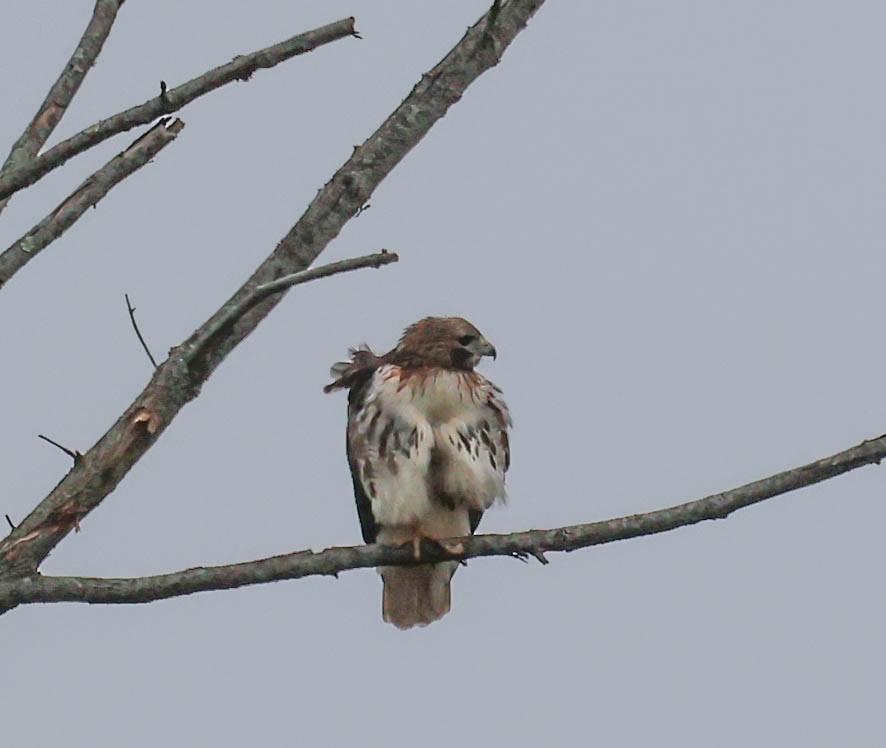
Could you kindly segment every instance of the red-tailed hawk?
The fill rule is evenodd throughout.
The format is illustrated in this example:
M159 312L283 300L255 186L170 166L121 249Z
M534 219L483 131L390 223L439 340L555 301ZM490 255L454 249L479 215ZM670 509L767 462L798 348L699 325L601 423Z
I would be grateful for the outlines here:
M505 476L510 460L508 435L511 419L499 388L473 369L483 356L496 356L495 349L472 324L463 319L429 317L407 327L396 348L378 357L367 346L351 350L351 360L332 366L333 381L324 390L348 389L347 452L364 542L397 545L411 542L417 554L421 538L441 540L473 534L485 510L505 495ZM382 567L384 620L404 629L437 621L450 610L450 583L457 561L406 567Z

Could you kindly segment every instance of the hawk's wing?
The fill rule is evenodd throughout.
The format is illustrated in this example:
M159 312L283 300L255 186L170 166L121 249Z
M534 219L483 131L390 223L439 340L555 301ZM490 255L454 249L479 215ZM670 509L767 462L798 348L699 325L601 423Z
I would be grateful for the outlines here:
M353 482L358 513L365 542L376 542L379 525L396 525L408 522L410 518L423 514L430 502L427 479L434 439L430 424L411 404L410 393L399 386L399 366L385 365L375 370L360 387L352 387L350 392L347 434L347 454Z
M356 456L352 453L351 440L347 437L346 442L347 457L354 489L355 501L363 539L366 544L373 544L377 540L378 528L372 512L371 502L364 489L359 474L359 464Z
M352 478L357 509L363 538L365 543L375 543L378 529L372 513L371 503L360 477L360 464L362 459L359 439L355 448L352 444L352 424L357 421L363 408L367 390L374 374L381 364L381 360L364 344L349 350L350 360L336 363L331 367L330 373L334 381L324 387L324 392L330 392L336 389L348 389L348 426L346 434L346 451Z
M435 426L436 451L431 478L434 492L442 502L465 505L472 511L471 520L472 532L476 527L483 510L488 509L496 498L505 499L505 475L510 463L510 452L508 435L511 419L497 387L476 372L463 377L464 386L460 391L460 400L463 404L452 417Z
M474 534L485 511L495 498L504 499L506 495L504 487L505 474L510 465L510 450L508 430L512 423L507 407L502 398L500 389L477 373L473 389L476 407L470 415L454 425L449 442L450 449L455 446L455 460L451 468L458 472L457 464L463 463L469 467L468 480L475 485L486 485L488 494L485 500L481 497L473 502L473 506L469 509L470 531Z

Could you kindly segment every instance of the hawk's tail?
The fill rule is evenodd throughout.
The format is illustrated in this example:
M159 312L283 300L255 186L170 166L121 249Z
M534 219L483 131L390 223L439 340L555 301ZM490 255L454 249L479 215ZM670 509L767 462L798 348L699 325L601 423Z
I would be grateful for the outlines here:
M383 619L401 629L426 625L443 617L450 609L451 596L450 591L450 582L457 566L457 562L444 562L436 564L421 565L412 567L383 567L379 569L384 582L383 599Z

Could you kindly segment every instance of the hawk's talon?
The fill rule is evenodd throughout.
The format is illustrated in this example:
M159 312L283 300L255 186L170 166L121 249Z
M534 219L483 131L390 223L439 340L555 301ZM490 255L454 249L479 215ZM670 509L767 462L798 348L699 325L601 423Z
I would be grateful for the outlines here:
M451 555L460 555L464 553L465 547L463 543L458 541L439 541L438 543L444 551Z

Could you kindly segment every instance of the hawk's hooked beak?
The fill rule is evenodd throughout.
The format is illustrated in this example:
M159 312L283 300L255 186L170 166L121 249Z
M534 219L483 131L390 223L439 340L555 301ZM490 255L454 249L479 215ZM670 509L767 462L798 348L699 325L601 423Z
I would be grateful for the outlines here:
M495 360L497 357L497 352L494 346L489 341L483 338L479 341L478 354L481 356L490 356Z

